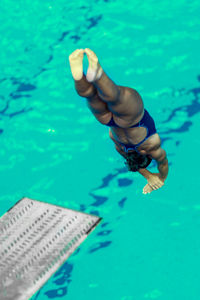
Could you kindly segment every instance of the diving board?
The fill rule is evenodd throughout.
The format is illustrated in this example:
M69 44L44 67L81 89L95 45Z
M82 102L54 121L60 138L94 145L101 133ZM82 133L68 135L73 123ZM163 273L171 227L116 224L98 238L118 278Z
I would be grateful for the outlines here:
M0 300L28 300L37 290L41 288L44 284L57 270L96 227L102 218L74 210L32 199L24 197L20 200L0 218Z

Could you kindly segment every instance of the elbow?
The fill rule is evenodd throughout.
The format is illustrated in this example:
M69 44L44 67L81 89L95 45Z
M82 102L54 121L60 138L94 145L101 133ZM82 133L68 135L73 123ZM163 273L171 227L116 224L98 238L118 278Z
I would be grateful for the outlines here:
M168 159L166 158L160 161L157 161L157 164L158 166L163 165L168 165Z
M168 160L167 157L166 152L164 149L163 152L161 156L157 161L157 164L160 165L164 165L168 164Z

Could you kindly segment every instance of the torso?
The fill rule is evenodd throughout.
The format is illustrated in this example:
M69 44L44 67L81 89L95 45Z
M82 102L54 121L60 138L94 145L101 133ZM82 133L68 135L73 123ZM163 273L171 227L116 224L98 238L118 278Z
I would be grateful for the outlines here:
M111 127L110 130L115 140L125 144L137 144L143 140L146 136L147 134L147 130L145 127L141 127L129 128L127 128L136 124L142 119L144 114L144 109L141 114L131 123L129 121L129 123L124 120L122 120L114 115L113 114L113 118L116 123L116 124L120 126L120 128L116 127Z
M136 124L143 118L144 112L144 107L140 115L132 122L131 123L125 120L118 117L111 112L108 113L100 119L99 118L100 123L105 124L107 124L113 116L113 118L116 124L120 126L120 128L116 127L110 127L109 130L109 135L110 137L121 150L123 151L123 146L117 142L120 142L124 144L137 144L141 142L147 135L147 130L145 127L141 127L129 128L127 128ZM145 146L149 146L151 142L151 139L153 143L153 136L151 136L151 137L142 143L138 148L138 150L146 150Z

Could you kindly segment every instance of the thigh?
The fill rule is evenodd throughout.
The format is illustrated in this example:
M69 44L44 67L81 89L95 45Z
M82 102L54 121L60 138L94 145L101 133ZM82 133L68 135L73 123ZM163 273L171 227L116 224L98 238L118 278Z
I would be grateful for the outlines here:
M131 88L121 86L117 86L120 88L120 94L116 102L108 103L108 109L119 118L124 119L122 120L126 121L131 124L142 115L144 107L143 102L141 97L137 91Z
M87 98L87 105L90 110L99 122L105 124L109 122L112 116L112 114L109 110L107 103L106 103L100 98L98 94L96 94L90 98Z

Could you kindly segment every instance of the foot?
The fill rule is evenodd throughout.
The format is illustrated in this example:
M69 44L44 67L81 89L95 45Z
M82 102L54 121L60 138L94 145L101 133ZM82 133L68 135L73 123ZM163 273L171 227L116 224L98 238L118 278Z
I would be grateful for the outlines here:
M78 49L74 51L69 57L70 66L73 78L75 79L73 80L80 80L83 76L83 63L84 49Z
M103 72L103 70L100 65L98 59L96 55L93 51L86 47L85 52L88 58L89 64L89 66L87 72L86 78L88 82L91 82L99 79L101 76Z

